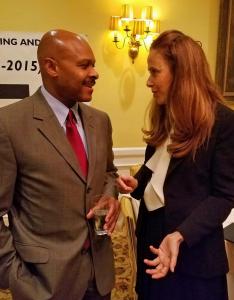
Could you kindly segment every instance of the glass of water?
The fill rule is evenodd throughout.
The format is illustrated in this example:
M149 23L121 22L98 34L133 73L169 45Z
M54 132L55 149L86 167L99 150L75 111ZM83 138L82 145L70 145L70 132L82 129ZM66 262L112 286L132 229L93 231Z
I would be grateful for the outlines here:
M94 217L94 229L97 235L105 235L109 233L104 229L105 222L106 223L105 219L108 212L107 200L107 196L103 195L97 195L99 196L95 196L93 203L94 203L93 207Z

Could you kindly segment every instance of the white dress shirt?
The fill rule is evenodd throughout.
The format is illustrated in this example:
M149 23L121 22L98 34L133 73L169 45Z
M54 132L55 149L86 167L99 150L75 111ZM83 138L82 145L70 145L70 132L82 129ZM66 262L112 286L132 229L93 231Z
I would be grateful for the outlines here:
M147 161L146 165L153 173L151 179L147 185L144 194L144 199L146 207L148 211L152 211L161 207L164 206L164 195L163 188L165 179L169 165L171 157L167 150L167 147L170 142L169 137L162 145L158 147L152 157Z
M60 101L53 96L46 90L44 86L41 86L41 91L46 100L56 116L61 126L64 130L66 133L66 120L69 110L70 109L66 106ZM80 117L78 113L78 102L76 102L74 106L71 109L73 112L75 116L77 121L76 125L79 133L81 137L88 158L87 144L85 134L82 123Z

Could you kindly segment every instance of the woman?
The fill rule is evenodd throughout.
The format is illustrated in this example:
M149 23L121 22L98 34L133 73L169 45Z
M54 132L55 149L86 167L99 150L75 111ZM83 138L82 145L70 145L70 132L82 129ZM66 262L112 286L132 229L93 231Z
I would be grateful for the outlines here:
M137 236L138 269L136 289L140 300L228 300L227 291L226 274L228 270L228 265L225 250L222 224L234 206L234 112L223 104L223 99L211 78L209 67L200 43L179 31L173 30L164 32L152 43L148 58L149 77L146 85L152 90L153 98L149 112L149 128L143 130L145 141L147 145L144 164L135 176L119 176L118 181L119 188L122 193L131 193L134 198L142 200L140 206L136 232Z

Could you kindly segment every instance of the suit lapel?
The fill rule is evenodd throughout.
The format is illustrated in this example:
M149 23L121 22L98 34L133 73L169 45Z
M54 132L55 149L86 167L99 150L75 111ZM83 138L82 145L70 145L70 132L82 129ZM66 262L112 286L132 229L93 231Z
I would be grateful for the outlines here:
M171 158L168 168L166 176L166 178L183 162L185 158L184 157L180 158L176 158L172 157ZM151 158L155 151L157 151L157 148L156 148L152 146L147 146L146 151L146 162Z
M63 129L60 125L55 115L50 107L39 90L33 96L33 108L34 106L33 117L37 124L37 128L54 147L77 174L84 181L85 181L84 177L77 163L77 160L73 151L67 139Z
M82 120L83 126L85 133L88 149L88 159L89 165L87 182L90 183L95 171L96 157L97 146L97 142L96 137L97 137L95 123L95 119L89 108L86 104L80 103L79 104L79 113Z
M184 157L180 158L176 158L172 157L170 161L167 173L166 178L181 164L184 160Z

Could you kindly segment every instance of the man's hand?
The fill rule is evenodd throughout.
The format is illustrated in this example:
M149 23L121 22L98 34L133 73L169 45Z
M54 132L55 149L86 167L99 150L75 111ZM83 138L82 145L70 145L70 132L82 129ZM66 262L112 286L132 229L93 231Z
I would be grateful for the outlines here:
M129 193L133 192L138 185L138 181L132 176L126 175L122 175L117 178L117 186L119 190L120 193Z
M149 266L154 267L156 268L151 269L147 269L145 273L150 274L153 279L158 279L166 276L169 270L172 272L174 272L177 261L177 259L179 252L179 247L181 243L183 240L183 236L177 231L170 234L168 234L163 240L158 249L152 246L150 246L150 248L151 252L155 254L156 258L152 260L144 259L144 263L148 265Z
M118 200L113 197L104 195L104 196L101 197L99 201L95 206L90 209L86 217L88 218L86 219L90 219L94 217L94 210L96 207L101 208L99 207L104 207L108 209L108 212L106 216L105 221L104 229L107 230L109 236L112 233L115 227L120 211L120 204Z

